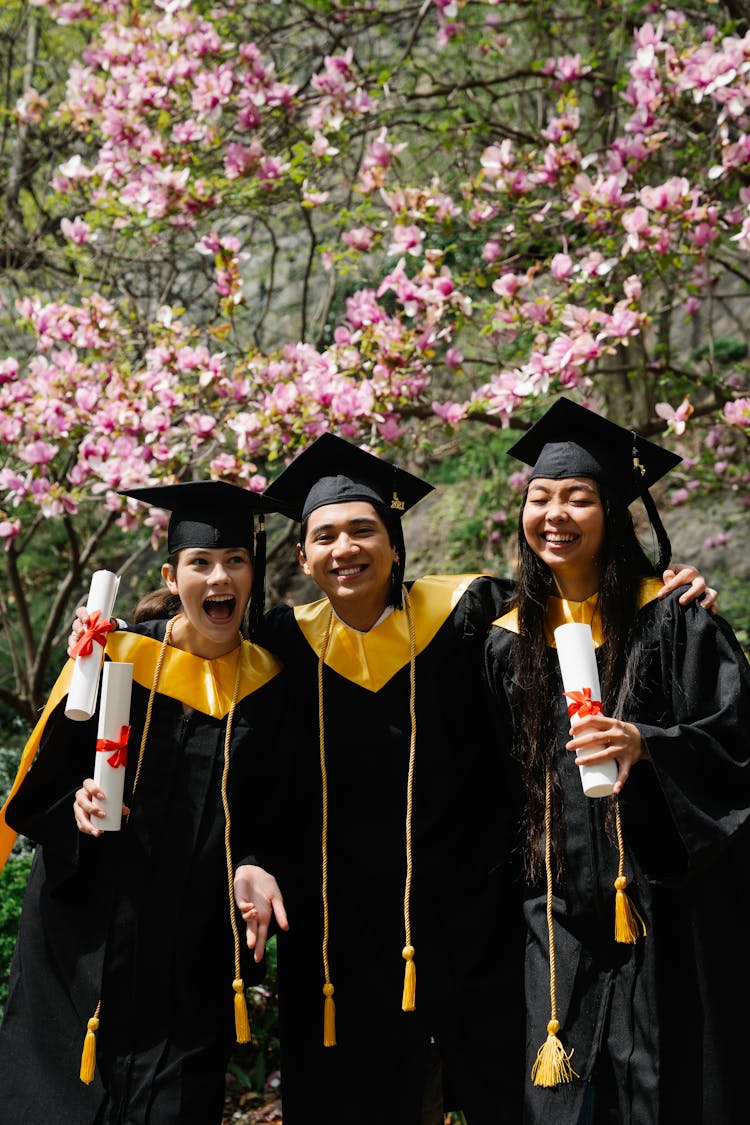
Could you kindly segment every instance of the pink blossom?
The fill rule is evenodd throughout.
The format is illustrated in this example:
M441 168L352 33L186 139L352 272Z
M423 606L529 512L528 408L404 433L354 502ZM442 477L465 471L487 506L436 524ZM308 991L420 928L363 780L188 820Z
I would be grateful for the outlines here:
M87 242L96 240L96 234L92 234L90 225L77 216L72 222L66 218L62 219L60 225L62 233L66 238L75 243L81 245Z
M739 398L724 404L724 415L727 421L732 424L750 428L750 398Z
M685 432L687 422L695 410L690 402L689 395L686 395L680 404L675 410L670 404L663 402L656 403L654 408L657 416L667 421L669 430L679 437Z
M42 465L50 463L58 452L58 448L43 440L38 440L29 443L18 452L21 459L32 465Z
M550 270L555 280L561 281L569 277L573 269L573 262L569 255L562 253L558 253L553 256L550 265Z
M451 402L441 403L437 401L433 401L431 405L433 413L439 417L445 422L451 425L456 425L466 417L468 409L466 404Z
M706 537L703 542L703 549L714 549L725 546L728 544L731 538L731 533L725 532L720 532L714 535Z
M368 227L359 227L343 232L341 237L345 244L353 249L361 251L367 251L372 247L374 238L374 232Z
M420 254L422 243L425 237L425 233L414 225L404 226L397 223L393 229L392 240L387 252L391 255L402 255L406 253L416 256Z
M686 502L690 496L690 491L686 488L680 488L672 491L669 495L672 504L676 506Z
M502 248L500 242L496 239L490 239L484 246L482 252L482 259L489 263L494 262L502 254Z
M14 381L18 377L19 367L18 362L14 357L9 357L0 362L0 385Z
M12 542L20 533L21 529L21 522L19 519L11 520L0 520L0 539L6 540L5 546L6 550L9 549Z

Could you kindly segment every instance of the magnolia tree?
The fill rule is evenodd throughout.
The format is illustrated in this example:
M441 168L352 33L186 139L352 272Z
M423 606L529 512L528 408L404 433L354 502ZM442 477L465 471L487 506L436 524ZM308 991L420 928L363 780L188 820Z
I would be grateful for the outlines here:
M95 560L123 559L138 521L117 490L207 475L259 490L299 448L328 428L387 455L406 443L425 458L441 433L460 441L476 427L522 427L563 391L650 435L668 429L685 458L671 496L676 504L708 490L747 491L750 414L745 305L750 291L750 41L741 4L704 4L682 10L640 3L578 3L423 0L240 2L31 0L10 8L7 102L0 160L5 172L0 376L2 616L12 655L0 699L27 718L42 700L49 653ZM158 513L146 520L157 537L164 523Z

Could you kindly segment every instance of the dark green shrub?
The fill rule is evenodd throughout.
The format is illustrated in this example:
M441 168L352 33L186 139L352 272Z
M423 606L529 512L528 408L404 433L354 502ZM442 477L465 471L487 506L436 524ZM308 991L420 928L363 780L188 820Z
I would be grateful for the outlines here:
M4 1007L7 997L7 985L11 961L16 939L20 914L31 863L32 855L28 850L19 854L12 854L0 875L0 1010Z

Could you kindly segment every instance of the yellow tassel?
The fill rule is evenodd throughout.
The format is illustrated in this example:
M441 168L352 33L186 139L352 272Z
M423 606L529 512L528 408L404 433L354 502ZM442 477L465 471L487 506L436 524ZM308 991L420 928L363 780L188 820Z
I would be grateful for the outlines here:
M402 957L406 960L402 1004L402 1010L406 1012L415 1011L416 977L416 969L414 959L414 948L410 945L406 945L402 952Z
M239 1044L244 1044L250 1042L251 1036L245 990L244 981L240 978L233 980L233 988L235 992L234 1001L236 1040Z
M99 1021L96 1014L88 1020L87 1029L82 1052L80 1067L80 1080L87 1085L92 1083L94 1078L96 1062L96 1038L95 1034L99 1026Z
M644 920L625 893L628 879L624 876L617 876L614 885L616 889L615 912L615 942L634 944L643 932L644 937L647 932Z
M573 1070L570 1061L573 1052L566 1053L556 1033L561 1029L558 1020L550 1020L547 1026L548 1034L547 1040L539 1049L537 1057L532 1068L531 1076L535 1086L554 1087L561 1083L570 1081L574 1077L578 1077L577 1073Z
M323 987L323 992L325 997L324 1006L324 1039L323 1043L325 1047L329 1047L336 1046L335 1011L335 1004L333 999L334 987L332 983L326 982Z

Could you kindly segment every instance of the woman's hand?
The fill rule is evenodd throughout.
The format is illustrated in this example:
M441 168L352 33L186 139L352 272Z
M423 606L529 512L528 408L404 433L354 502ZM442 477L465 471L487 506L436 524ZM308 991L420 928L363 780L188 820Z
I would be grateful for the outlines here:
M71 631L68 638L67 650L68 656L72 659L76 658L74 650L77 643L80 638L85 632L90 622L90 617L86 607L80 607L75 611L75 615L71 627ZM116 619L110 619L114 631L118 626Z
M577 755L575 761L576 765L591 765L615 759L618 767L618 774L614 786L614 793L618 794L622 789L634 764L641 760L648 760L648 755L645 749L640 732L634 724L597 714L584 717L575 727L572 738L566 745L567 750ZM596 752L578 756L596 746Z
M82 786L76 791L74 803L74 813L77 826L82 833L95 837L102 835L102 829L97 826L96 819L105 817L106 813L97 802L105 802L105 795L92 778L88 778L83 781ZM123 804L122 809L122 816L128 816L130 810Z
M675 562L670 569L665 570L662 578L664 584L656 596L661 599L681 586L688 584L689 588L680 597L678 602L682 605L686 605L700 597L700 605L714 615L717 613L718 591L708 586L705 579L694 566L685 566Z
M281 892L276 879L261 867L254 865L242 865L236 869L234 880L234 892L236 904L246 924L246 935L248 948L254 951L254 961L260 962L264 954L271 921L274 916L280 929L288 931L289 927Z

